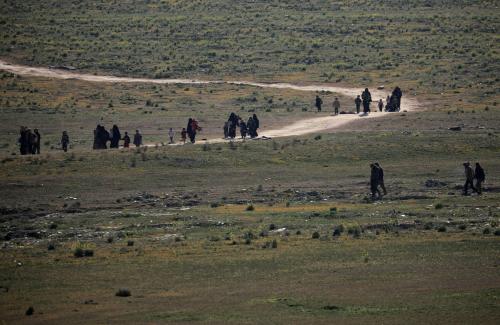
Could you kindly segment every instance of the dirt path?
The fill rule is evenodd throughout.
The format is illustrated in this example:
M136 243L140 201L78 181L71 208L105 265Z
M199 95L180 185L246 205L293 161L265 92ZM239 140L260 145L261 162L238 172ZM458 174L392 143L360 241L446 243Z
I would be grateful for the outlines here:
M298 85L286 83L262 83L247 81L226 81L218 80L212 81L192 79L156 79L138 78L85 74L67 70L25 66L21 65L10 64L5 61L0 59L0 69L12 73L25 76L43 77L69 80L74 79L92 82L125 83L144 83L167 84L229 84L244 85L262 88L291 89L310 92L323 91L328 91L340 94L354 98L364 90L360 88L349 88L324 85ZM259 135L271 138L275 137L294 136L331 130L360 118L376 118L384 116L391 113L381 112L375 112L366 116L351 114L344 114L336 116L323 116L309 119L301 120L281 128L262 131ZM402 97L401 109L408 111L414 110L420 107L419 102L414 98L409 98L407 96ZM390 91L374 89L371 89L372 98L386 98ZM225 141L222 139L210 139L207 141L213 143ZM377 107L375 101L372 105L372 111Z

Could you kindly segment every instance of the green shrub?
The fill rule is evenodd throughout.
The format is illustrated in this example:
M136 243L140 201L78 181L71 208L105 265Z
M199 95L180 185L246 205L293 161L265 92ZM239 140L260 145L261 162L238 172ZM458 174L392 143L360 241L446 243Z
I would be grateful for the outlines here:
M313 239L319 239L320 237L320 236L319 232L315 231L314 233L313 231L312 238Z

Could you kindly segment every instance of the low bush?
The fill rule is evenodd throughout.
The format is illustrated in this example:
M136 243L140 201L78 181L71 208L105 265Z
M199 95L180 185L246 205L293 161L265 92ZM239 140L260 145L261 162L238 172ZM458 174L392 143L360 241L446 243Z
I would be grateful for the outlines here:
M129 289L126 289L122 288L120 289L116 292L115 296L120 297L127 297L131 296L131 293Z

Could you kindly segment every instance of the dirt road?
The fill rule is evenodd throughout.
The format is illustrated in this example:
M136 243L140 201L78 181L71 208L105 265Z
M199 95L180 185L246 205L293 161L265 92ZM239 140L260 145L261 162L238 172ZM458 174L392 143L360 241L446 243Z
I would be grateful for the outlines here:
M25 66L12 64L0 59L0 70L10 72L18 75L40 77L63 79L69 80L73 79L94 82L121 83L144 83L167 84L229 84L244 85L262 88L291 89L308 92L327 91L340 94L354 98L354 97L362 92L363 88L353 88L339 87L327 85L300 85L285 83L261 83L249 81L230 81L214 80L214 81L191 79L154 79L85 74L67 70ZM282 128L262 131L259 135L271 138L289 136L296 136L311 133L316 133L331 130L360 118L376 118L384 116L391 113L381 112L374 112L368 115L344 114L333 116L324 116L297 121ZM401 105L401 109L408 111L414 110L420 107L419 102L414 98L408 98L408 96L403 96ZM385 90L371 89L372 98L386 98L389 92ZM210 139L207 141L213 143L224 141L221 139ZM372 105L372 111L377 110L375 101Z

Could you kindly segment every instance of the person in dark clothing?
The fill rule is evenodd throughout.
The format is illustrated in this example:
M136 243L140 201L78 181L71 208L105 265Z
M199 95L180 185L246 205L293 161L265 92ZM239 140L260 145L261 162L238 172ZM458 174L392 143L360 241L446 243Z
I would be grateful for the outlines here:
M61 139L61 145L64 152L67 152L69 143L69 137L67 131L63 131Z
M480 165L478 162L475 164L475 168L474 177L476 179L476 183L475 187L478 194L482 194L482 184L485 180L485 174L484 170Z
M33 149L34 149L35 137L34 133L30 130L32 129L27 129L27 153L30 154L34 154Z
M392 97L394 97L394 106L395 111L400 111L401 101L402 93L401 89L397 86L396 86L392 93Z
M323 103L322 99L317 95L315 101L315 105L317 109L317 112L321 112L322 107L322 103Z
M227 139L229 135L229 121L226 121L224 124L223 129L224 135L224 139Z
M110 141L110 148L119 148L119 142L121 139L121 135L118 127L116 126L118 125L113 125L112 129L112 133Z
M188 123L187 129L187 133L190 139L190 142L194 144L195 142L196 135L197 131L201 131L201 127L198 126L198 122L195 119L189 118Z
M378 103L379 112L382 112L384 107L384 104L382 99L380 99Z
M253 135L254 139L256 137L258 137L258 135L257 131L260 127L260 123L259 119L258 119L256 114L253 114L253 120L254 126Z
M368 89L366 87L361 96L361 97L363 105L364 113L367 114L370 112L370 104L372 101L371 94Z
M124 143L123 147L125 148L129 148L131 140L128 134L128 132L125 132L125 134L123 138Z
M186 137L187 133L187 132L185 128L182 128L181 135L181 140L183 143L184 144L186 143L187 135Z
M470 186L473 191L476 192L477 192L476 188L475 188L473 183L474 177L474 172L469 162L466 162L463 164L464 168L464 169L466 181L464 185L463 193L464 195L468 195L468 187Z
M40 153L41 136L38 129L34 129L34 133L35 139L32 150L33 154L40 154Z
M381 194L378 188L380 179L380 169L374 164L370 164L371 171L370 182L371 195L372 199L376 199L377 194L379 199L381 195Z
M18 140L18 141L20 145L20 154L22 155L26 155L28 150L27 149L28 144L26 132L27 132L27 128L23 126L21 126L20 129L20 136Z
M100 148L103 149L107 149L107 143L110 139L110 135L108 131L106 130L104 126L101 126L100 136L99 138Z
M360 108L362 101L360 97L360 95L358 95L355 100L356 109L356 113L359 114L360 112Z
M255 129L255 124L252 117L249 117L248 121L247 122L247 126L248 132L251 138L253 139L255 136L254 137Z
M239 123L240 127L240 134L242 139L245 139L247 134L247 126L244 121L241 120Z
M136 147L140 147L142 144L142 136L139 131L140 130L136 130L136 133L134 134L134 138L133 142Z
M373 164L378 168L379 175L378 186L380 186L382 188L384 195L387 195L387 191L385 187L384 180L384 172L379 163L377 162Z

